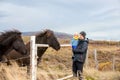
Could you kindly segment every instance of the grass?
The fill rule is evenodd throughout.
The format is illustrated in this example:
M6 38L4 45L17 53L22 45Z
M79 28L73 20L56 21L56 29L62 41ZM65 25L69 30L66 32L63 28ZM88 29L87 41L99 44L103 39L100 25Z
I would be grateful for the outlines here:
M14 62L13 61L11 66L7 66L6 64L1 64L0 67L0 80L27 80L28 77L26 73L26 68L24 67L25 68L21 68Z
M51 65L51 66L47 65L47 63L42 63L44 64L40 65L42 67L38 67L37 76L37 80L55 80L59 78L61 78L65 76L67 76L71 74L72 74L71 70L63 69L57 67L59 66L56 66ZM26 67L20 67L16 65L18 64L14 63L11 63L14 64L11 66L7 66L3 64L1 64L0 69L0 80L30 80L29 76L26 73ZM117 72L111 71L99 71L93 68L89 68L91 67L88 68L84 68L84 79L87 80L120 80L120 72L116 71ZM68 80L76 80L76 78L72 78L70 79L65 79ZM54 67L50 67L52 66L53 66ZM61 66L63 66L62 64Z
M115 71L117 72L111 71L100 71L96 70L93 68L87 68L87 70L86 68L84 72L85 78L87 80L120 80L120 72Z
M119 51L118 53L119 47L115 45L117 43L111 43L111 45L102 44L102 41L101 44L97 45L97 43L95 44L91 43L89 44L89 48L88 67L86 68L84 68L84 74L83 72L84 78L86 80L120 80L120 74L119 69L120 71L120 65L118 60L116 63L116 71L112 71L111 66L110 59L111 61L111 57L115 52L115 55L119 58L120 58ZM64 77L72 74L71 67L72 69L72 60L71 58L72 54L71 47L64 47L57 51L53 50L52 48L48 48L44 55L43 55L42 59L41 64L38 65L37 72L37 80L56 80L56 79ZM26 72L27 72L26 67L20 67L14 62L12 62L12 65L8 66L6 64L0 63L0 80L30 80L30 79ZM96 70L95 67L94 59L93 52L94 54L94 49L97 49L98 53L98 56L99 60L104 60L103 62L99 63L99 67L103 69L99 70ZM62 44L71 42L69 41L71 40L60 40L61 45ZM30 38L28 37L23 37L23 38L26 44ZM76 80L76 78L71 78L69 79L65 79L68 80ZM105 43L104 41L103 43Z

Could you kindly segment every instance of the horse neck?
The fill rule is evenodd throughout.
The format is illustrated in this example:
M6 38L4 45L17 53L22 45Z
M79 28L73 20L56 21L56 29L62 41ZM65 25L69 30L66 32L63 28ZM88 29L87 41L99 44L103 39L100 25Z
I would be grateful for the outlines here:
M47 49L47 47L38 47L37 50L37 54L39 58L41 58L43 54L44 54Z
M37 50L37 54L40 59L44 53L47 49L49 47L38 47ZM47 44L47 40L45 36L38 39L40 40L38 42L36 38L36 43L41 44Z
M48 47L38 47L37 49L37 53L38 57L42 57L42 56ZM36 43L39 44L47 44L47 42L45 38L41 38L40 40L40 37L38 42L36 38ZM26 45L27 50L30 55L30 43L29 41Z

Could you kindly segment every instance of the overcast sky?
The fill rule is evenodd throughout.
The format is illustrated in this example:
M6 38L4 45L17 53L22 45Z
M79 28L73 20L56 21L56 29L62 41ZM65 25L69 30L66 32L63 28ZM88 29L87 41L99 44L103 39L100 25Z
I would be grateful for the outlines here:
M54 31L70 33L71 34L76 33L74 32L86 31L88 37L92 39L111 40L120 40L120 0L21 0L0 0L0 31L2 31L12 29L17 29L23 32L32 31L39 31L43 29L50 29Z

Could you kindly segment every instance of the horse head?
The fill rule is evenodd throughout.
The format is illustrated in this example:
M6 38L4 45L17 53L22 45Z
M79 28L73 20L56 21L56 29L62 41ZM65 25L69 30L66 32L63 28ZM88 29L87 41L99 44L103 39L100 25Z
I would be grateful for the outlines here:
M46 30L38 34L36 38L36 43L37 43L41 44L39 43L46 44L47 44L51 47L56 50L59 50L60 49L60 45L55 35L54 36L54 32L50 30L46 29Z
M5 52L6 54L8 53L13 49L14 49L18 52L24 55L28 54L27 53L27 50L21 36L21 32L17 31L19 30L15 30L13 31L9 31L2 33L2 36L1 34L0 38L3 38L1 42L1 45L3 45L3 50L2 48L4 54Z
M36 39L36 43L41 44L47 44L51 47L56 50L59 50L60 49L60 45L56 37L55 36L53 31L47 29L47 30L44 31L37 34ZM38 47L37 52L39 54L37 54L39 58L38 59L38 65L40 63L42 55L43 55L47 48L48 47Z
M15 49L15 50L23 55L26 55L27 53L26 45L25 45L21 35L21 33L17 33L15 36L16 39L15 40L13 43L13 49Z

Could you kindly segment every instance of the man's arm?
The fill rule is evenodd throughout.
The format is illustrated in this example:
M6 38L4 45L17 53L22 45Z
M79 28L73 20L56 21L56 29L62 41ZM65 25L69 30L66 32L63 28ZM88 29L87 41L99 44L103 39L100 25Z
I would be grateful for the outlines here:
M88 45L87 41L86 43L85 41L82 47L83 48L77 48L73 50L74 52L81 53L85 52L86 48L87 50Z

